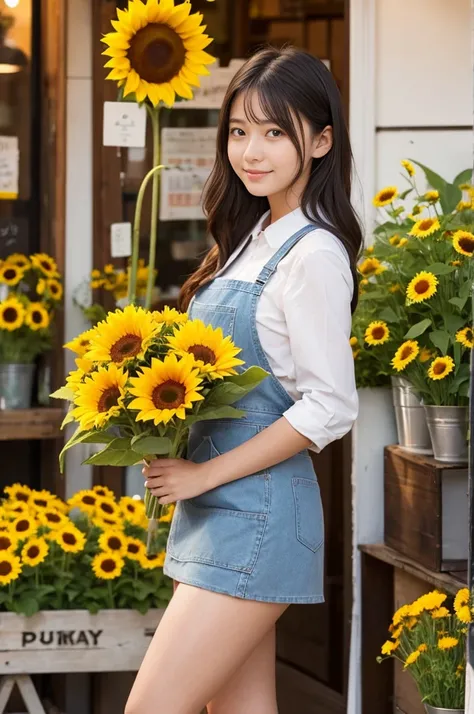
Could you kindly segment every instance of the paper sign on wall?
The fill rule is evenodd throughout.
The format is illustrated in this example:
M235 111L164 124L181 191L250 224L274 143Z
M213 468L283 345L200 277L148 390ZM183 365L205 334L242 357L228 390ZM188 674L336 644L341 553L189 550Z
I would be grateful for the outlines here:
M131 256L132 251L132 226L130 222L125 222L123 223L117 223L111 224L111 257L115 258Z
M104 102L103 125L103 146L131 147L145 147L146 133L146 110L144 106L139 106L132 102Z
M18 137L0 136L0 199L16 199L18 195L19 169L19 150Z

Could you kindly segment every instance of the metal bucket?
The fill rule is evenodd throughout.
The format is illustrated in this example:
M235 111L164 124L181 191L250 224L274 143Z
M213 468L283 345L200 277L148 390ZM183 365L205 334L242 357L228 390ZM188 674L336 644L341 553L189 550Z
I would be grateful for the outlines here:
M468 461L468 447L467 438L469 419L468 407L450 406L442 406L424 405L428 427L430 432L435 459L443 462L458 463L464 463Z
M0 410L13 409L26 409L31 407L33 378L35 368L35 364L0 364Z
M425 411L410 382L403 378L399 377L392 377L392 393L398 436L399 444L408 451L420 454L431 455L433 452L430 435L427 425Z
M424 704L427 714L464 714L465 709L449 709L436 707L426 704Z

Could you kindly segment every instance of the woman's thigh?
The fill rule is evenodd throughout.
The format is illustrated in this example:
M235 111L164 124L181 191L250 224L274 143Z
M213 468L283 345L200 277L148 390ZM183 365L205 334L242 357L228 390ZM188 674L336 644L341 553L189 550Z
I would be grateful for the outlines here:
M173 596L164 614L146 654L136 678L125 709L125 714L199 714L203 709L233 676L276 622L287 606L283 604L266 603L236 598L180 583Z
M266 714L277 714L276 686L275 675L276 645L276 633L274 625L245 661L207 706L207 714L247 714L251 713Z

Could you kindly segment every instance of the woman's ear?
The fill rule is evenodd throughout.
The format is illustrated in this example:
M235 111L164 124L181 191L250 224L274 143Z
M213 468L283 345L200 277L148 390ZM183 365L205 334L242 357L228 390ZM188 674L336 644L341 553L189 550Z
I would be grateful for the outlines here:
M329 152L332 147L333 143L333 130L332 126L328 125L323 130L319 135L314 138L312 152L312 158L320 158L324 156Z

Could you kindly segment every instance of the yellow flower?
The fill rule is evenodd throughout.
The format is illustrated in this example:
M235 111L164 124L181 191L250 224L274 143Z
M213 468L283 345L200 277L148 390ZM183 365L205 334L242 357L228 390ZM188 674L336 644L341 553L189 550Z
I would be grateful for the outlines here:
M34 518L28 515L21 515L14 520L11 526L11 532L20 540L26 539L36 534L37 530L37 525Z
M154 335L159 331L159 327L150 313L139 307L129 305L124 309L109 313L106 319L97 325L90 339L90 348L85 357L93 361L106 362L113 361L118 367L128 360L136 358L142 359L145 352Z
M42 491L32 490L32 491L30 500L31 504L37 508L47 508L56 498L52 493L45 489L40 490Z
M159 521L160 522L171 522L173 517L176 506L173 504L168 504L168 505L164 507L167 507L167 513L164 515L160 516Z
M112 519L114 525L121 515L120 507L112 498L105 496L99 496L96 502L96 513L100 518L105 519Z
M406 293L409 301L413 303L422 302L432 297L437 292L437 286L439 282L437 277L432 272L421 271L415 275L408 285Z
M0 329L5 329L9 331L13 331L18 329L23 325L25 316L25 310L22 303L14 296L12 295L0 303Z
M435 190L429 190L424 194L423 199L430 202L437 202L439 199L439 191Z
M102 553L98 553L94 558L92 562L92 569L97 578L105 580L110 580L118 578L121 574L125 563L122 557L110 551Z
M472 349L474 346L474 338L473 331L471 327L466 327L456 332L456 341L460 343L466 347Z
M38 513L38 519L41 524L48 527L53 530L62 528L66 526L69 522L67 517L63 514L53 508L47 508L42 511Z
M46 286L50 296L53 300L57 301L61 300L63 293L63 288L60 282L56 279L50 279L46 281Z
M375 246L371 245L367 247L366 246L365 252L368 254L370 254L374 252L374 247Z
M162 311L156 311L152 313L153 318L157 323L164 324L170 326L177 324L183 324L188 321L188 314L179 311L166 305Z
M80 384L84 382L84 377L90 373L94 365L91 361L87 360L88 359L78 357L74 360L78 369L71 371L66 379L66 384L72 391L76 392Z
M25 503L29 503L32 491L28 486L18 483L13 484L5 487L4 491L11 500L13 501L17 500L22 501Z
M45 539L40 537L29 540L23 547L21 553L22 562L27 565L34 567L44 561L49 552L49 546Z
M431 615L432 619L437 619L441 618L448 617L450 614L449 610L445 607L442 607L432 610Z
M141 521L144 511L144 505L143 501L139 501L136 499L128 497L121 497L119 504L123 517L128 521L133 524L138 525Z
M5 532L1 531L0 534L0 553L7 552L14 552L18 544L18 537L11 532Z
M440 229L440 224L438 218L423 218L415 223L411 230L410 229L409 234L420 238L424 238L432 234Z
M356 336L352 336L349 341L351 346L354 346L358 344L358 338Z
M111 528L118 530L123 531L124 525L120 518L121 517L109 517L105 516L103 517L95 516L92 520L93 525L101 530L106 531Z
M11 264L16 265L16 266L25 270L31 266L30 262L26 255L19 253L15 253L8 256L5 262Z
M392 203L398 195L398 191L397 187L393 186L389 186L379 191L374 197L373 200L373 205L377 207L382 207Z
M75 553L80 552L85 548L86 537L78 528L71 524L54 532L53 530L51 538L61 547L64 552Z
M424 205L418 204L413 207L412 214L408 214L410 215L408 217L414 221L417 221L416 216L418 216L424 211L425 207Z
M365 278L382 273L386 269L377 258L366 258L358 267L359 271Z
M399 248L401 248L405 246L409 243L408 239L404 237L404 238L401 239L398 245Z
M96 485L92 487L92 492L103 498L111 499L113 502L115 498L115 495L113 491L107 487L102 485Z
M142 541L137 538L131 537L126 537L126 548L125 557L131 560L139 562L146 554L146 549L145 545Z
M450 261L450 264L455 267L461 267L463 263L462 262L461 260L453 260L455 261Z
M415 175L415 169L412 163L405 159L401 161L402 168L403 167L411 177Z
M43 304L39 302L31 302L27 308L25 319L25 323L29 326L31 330L36 331L41 329L45 329L49 326L50 320L49 313Z
M456 209L458 211L469 210L473 207L471 201L466 201L462 200L457 204Z
M56 262L53 258L44 253L39 253L31 256L31 262L34 267L38 269L48 278L55 278L59 277L59 274Z
M450 649L456 647L459 641L458 639L450 636L446 636L438 640L438 648L443 650Z
M392 640L387 640L384 644L381 649L381 654L384 655L391 655L393 651L395 651L397 648L396 642L390 641Z
M431 364L428 371L428 376L434 381L443 379L447 376L453 371L455 364L453 359L449 356L445 356L436 358Z
M88 430L94 427L101 428L112 418L119 415L123 408L125 395L125 387L129 374L114 364L110 364L106 367L100 367L97 371L86 377L84 382L77 385L74 401L75 407L72 412L73 417L80 423L81 429Z
M390 339L390 332L387 324L383 321L372 321L368 326L365 332L365 341L370 345L382 345Z
M410 605L404 604L396 611L393 617L392 622L394 626L398 625L404 620L410 616Z
M0 282L10 286L14 286L18 284L24 276L24 270L20 267L7 262L0 266Z
M98 495L89 490L81 490L68 499L68 505L70 509L77 508L91 515L95 512L96 505L99 497Z
M200 13L191 14L191 4L186 2L174 7L174 0L149 0L145 4L138 0L130 0L126 11L117 10L118 20L111 22L116 32L108 33L102 40L109 47L103 54L113 58L104 65L113 69L106 78L124 84L124 96L134 93L137 101L142 102L148 98L154 107L161 101L172 107L177 95L186 99L193 99L192 86L200 86L199 75L210 74L205 65L214 63L215 58L203 51L213 40L204 33L205 26L200 25L203 17Z
M424 611L429 611L437 609L443 604L447 597L444 593L434 590L419 597L410 607L410 614L415 617L419 615Z
M200 320L193 320L187 322L175 330L173 334L166 338L172 350L179 356L185 356L192 355L200 370L212 379L217 379L237 374L235 368L245 362L235 356L242 351L232 341L230 336L225 337L221 328L214 328L210 325L206 325Z
M393 246L395 246L399 245L401 238L399 235L394 235L389 239L389 243Z
M419 360L422 364L432 358L432 354L431 350L425 347L423 347L420 351L419 356Z
M404 666L405 668L411 665L416 662L419 657L420 657L422 653L420 651L416 650L415 651L409 654L405 661L405 665Z
M401 291L401 287L399 283L398 283L391 285L389 288L389 292L391 293L395 293Z
M471 257L474 253L474 234L464 230L459 230L454 233L453 240L453 246L458 253Z
M0 585L6 585L18 578L21 572L21 562L19 558L10 552L0 552Z
M401 371L416 358L420 350L418 342L415 340L407 340L398 348L391 362L391 363L395 370Z
M468 588L462 588L457 592L454 602L454 609L457 617L462 623L466 624L470 623L472 619L471 615L470 606L470 593Z
M159 567L163 567L165 559L166 553L163 551L154 555L147 555L146 553L140 558L139 562L142 568L147 569L154 569Z
M104 551L110 551L119 556L124 556L126 552L126 538L122 532L109 529L100 535L98 542L99 547Z
M129 405L129 409L140 411L136 417L136 421L153 421L155 425L162 423L166 424L175 416L180 419L186 419L186 409L191 409L194 403L204 398L199 392L203 385L193 356L189 354L178 361L176 354L168 354L162 361L152 357L151 367L143 367L137 376L130 379L131 386L130 393L136 397Z
M428 646L424 643L421 643L418 648L417 648L420 653L424 653L425 652L428 650Z
M90 346L90 341L93 334L95 330L95 327L82 333L72 340L64 344L64 347L74 352L80 356L84 356L88 350Z

